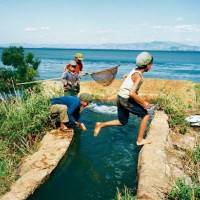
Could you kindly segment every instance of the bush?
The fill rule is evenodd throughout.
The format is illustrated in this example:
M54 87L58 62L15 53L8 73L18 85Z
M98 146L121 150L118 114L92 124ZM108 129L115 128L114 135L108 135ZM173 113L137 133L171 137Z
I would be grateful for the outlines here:
M46 123L48 118L49 108L49 101L48 97L41 95L31 93L27 99L23 100L19 99L20 98L15 98L9 102L2 103L0 109L0 138L8 141L8 145L13 148L17 151L22 149L28 152L32 146L34 142L38 137L42 137L46 130Z
M0 67L0 90L1 94L2 92L6 92L10 91L9 92L14 90L13 85L14 87L15 81L17 76L16 71L10 70L12 69L7 69L3 67Z
M37 75L37 70L40 63L41 62L37 59L35 59L33 53L29 52L25 56L23 47L18 47L14 46L3 50L1 59L4 65L14 67L16 73L15 80L17 82L23 82L32 81Z

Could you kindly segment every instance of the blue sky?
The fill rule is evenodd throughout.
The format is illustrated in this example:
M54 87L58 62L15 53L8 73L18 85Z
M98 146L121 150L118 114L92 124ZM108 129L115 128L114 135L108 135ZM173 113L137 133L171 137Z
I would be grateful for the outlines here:
M92 44L115 43L129 43L140 42L163 41L170 41L179 42L187 44L200 45L200 0L0 0L0 44L24 43L33 44Z

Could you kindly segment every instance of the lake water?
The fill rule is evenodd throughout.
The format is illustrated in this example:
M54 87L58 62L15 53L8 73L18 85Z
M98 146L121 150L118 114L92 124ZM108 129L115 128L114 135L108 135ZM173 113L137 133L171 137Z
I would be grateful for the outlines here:
M83 53L84 57L83 63L85 72L93 72L109 68L120 64L117 75L116 79L121 79L122 76L130 71L135 67L135 57L142 51L126 50L103 50L81 49L48 49L42 48L40 49L25 49L25 52L33 52L35 56L41 60L41 64L38 71L41 79L59 78L62 74L63 68L69 60L74 59L74 54L78 52ZM154 59L153 67L149 72L144 74L144 77L149 78L155 78L177 80L187 80L195 82L200 82L200 52L196 51L148 51L153 55ZM90 76L82 77L82 81L89 80L93 80ZM1 56L2 49L0 49L0 54Z

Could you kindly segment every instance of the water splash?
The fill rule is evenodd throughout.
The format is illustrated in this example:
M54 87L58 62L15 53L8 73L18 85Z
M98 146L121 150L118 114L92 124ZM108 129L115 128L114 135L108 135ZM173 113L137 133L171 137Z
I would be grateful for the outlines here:
M116 115L117 113L117 106L113 106L112 104L112 106L106 105L99 105L95 103L90 103L92 104L88 106L88 108L93 110L95 112L100 113L104 113L112 115Z

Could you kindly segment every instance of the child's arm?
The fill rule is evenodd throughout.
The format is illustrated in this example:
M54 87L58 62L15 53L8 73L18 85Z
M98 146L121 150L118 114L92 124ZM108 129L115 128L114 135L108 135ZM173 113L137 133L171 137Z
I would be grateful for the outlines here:
M62 82L64 86L65 84L65 87L68 83L68 77L67 72L64 72L62 75Z
M63 72L65 72L67 69L69 65L68 64L63 68Z
M150 109L151 108L150 104L146 101L145 101L140 97L138 96L137 91L138 88L140 83L142 80L142 78L140 74L138 73L134 73L132 76L132 80L134 83L134 84L130 92L129 96L133 98L139 103L146 109Z

